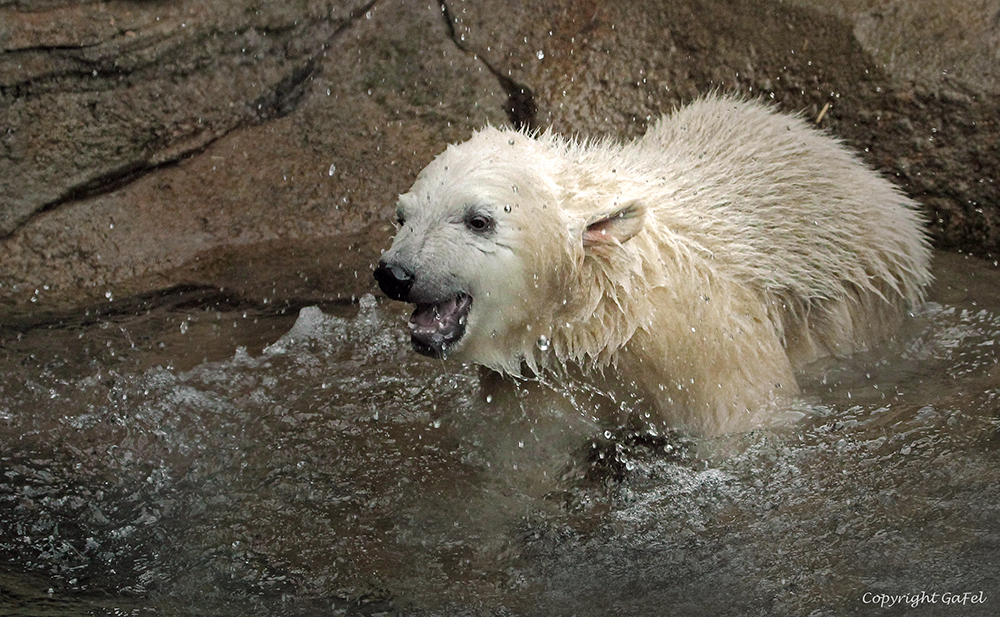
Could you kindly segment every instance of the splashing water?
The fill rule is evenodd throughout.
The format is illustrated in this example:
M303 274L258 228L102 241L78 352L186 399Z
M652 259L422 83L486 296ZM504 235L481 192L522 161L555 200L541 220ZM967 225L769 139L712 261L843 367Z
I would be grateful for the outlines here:
M186 301L136 314L20 331L0 330L0 465L0 547L25 607L63 600L67 614L154 612L158 614L294 614L409 611L429 615L469 614L478 606L501 607L510 614L658 614L665 605L677 614L807 614L833 606L864 614L864 594L998 590L998 570L982 566L1000 558L1000 482L997 478L1000 395L1000 308L993 292L1000 278L990 265L942 255L934 296L892 346L840 361L819 363L802 375L801 421L793 426L709 440L644 430L628 431L592 420L594 391L542 384L571 406L538 406L518 388L511 396L480 392L478 371L427 359L410 352L403 310L363 297L357 307L306 307L294 315L225 306L192 309ZM960 614L995 614L996 603L965 607ZM641 404L612 401L642 418Z

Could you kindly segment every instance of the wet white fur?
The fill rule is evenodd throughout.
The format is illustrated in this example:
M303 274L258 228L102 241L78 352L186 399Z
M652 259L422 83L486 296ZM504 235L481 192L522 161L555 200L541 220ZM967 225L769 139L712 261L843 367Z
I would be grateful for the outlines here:
M507 373L561 374L566 367L629 386L663 423L709 433L743 430L765 420L775 406L798 392L794 372L821 356L847 354L890 336L904 311L919 300L929 279L929 250L916 205L832 138L791 117L758 103L709 96L657 121L642 138L629 143L572 141L549 133L534 137L509 129L485 128L463 144L451 146L424 170L399 205L407 220L388 255L405 262L435 291L470 293L474 298L467 334L451 355ZM490 213L498 222L491 238L472 234L461 221L470 206Z

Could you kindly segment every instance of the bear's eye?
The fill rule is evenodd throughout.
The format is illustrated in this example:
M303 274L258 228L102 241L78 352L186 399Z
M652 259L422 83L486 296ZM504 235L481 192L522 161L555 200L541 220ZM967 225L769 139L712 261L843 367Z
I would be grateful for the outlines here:
M478 233L487 233L492 231L495 226L495 222L493 218L484 214L472 214L466 218L465 223L469 230Z
M394 221L397 226L402 227L405 223L405 216L403 212L402 208L397 208L394 217Z

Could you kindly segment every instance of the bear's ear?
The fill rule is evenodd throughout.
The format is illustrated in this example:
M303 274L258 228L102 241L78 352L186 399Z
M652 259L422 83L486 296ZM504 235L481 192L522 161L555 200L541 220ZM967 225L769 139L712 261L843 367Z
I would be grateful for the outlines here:
M583 246L587 248L605 245L615 242L624 243L636 235L643 228L646 210L638 200L633 200L609 212L599 214L591 219L587 224L583 232Z

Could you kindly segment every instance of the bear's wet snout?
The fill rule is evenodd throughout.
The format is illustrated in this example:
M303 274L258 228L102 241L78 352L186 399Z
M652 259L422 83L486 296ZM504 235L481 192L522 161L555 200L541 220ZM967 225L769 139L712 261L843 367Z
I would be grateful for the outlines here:
M394 264L390 264L380 260L378 265L374 272L374 276L381 289L390 299L407 302L414 282L414 275L406 269L400 266Z

